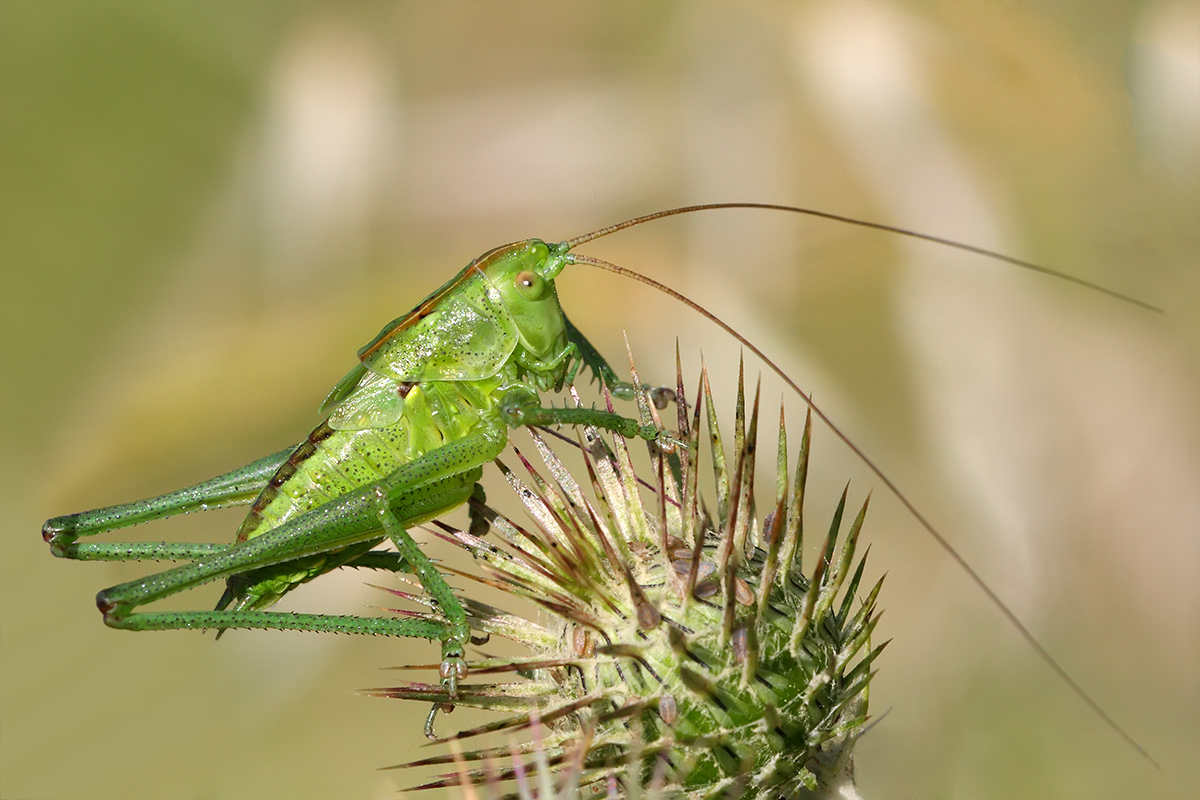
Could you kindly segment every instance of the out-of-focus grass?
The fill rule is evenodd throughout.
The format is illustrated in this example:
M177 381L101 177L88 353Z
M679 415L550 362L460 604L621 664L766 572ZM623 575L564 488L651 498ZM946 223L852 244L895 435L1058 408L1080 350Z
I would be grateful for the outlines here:
M874 707L893 711L860 745L860 783L870 797L1159 797L1196 790L1198 460L1196 230L1200 191L1195 153L1194 3L1068 4L1053 13L1021 4L842 3L393 5L114 3L1 5L3 364L0 797L390 796L393 777L373 768L416 757L421 711L348 696L418 644L237 632L220 641L189 632L133 635L104 629L91 604L94 592L149 568L54 561L37 534L45 517L170 489L244 462L305 435L322 395L352 362L354 349L475 255L500 242L533 235L554 239L668 205L715 200L793 201L997 246L1165 305L1165 322L967 257L784 217L734 212L659 224L588 248L693 294L779 356L1018 609L1074 674L1165 763L1151 771L1076 703L892 502L872 507L873 560L890 571L883 636L895 636L873 694ZM693 366L702 347L712 366L732 376L737 347L646 291L582 271L559 282L567 311L619 361L626 329L645 373L667 375L676 334ZM351 575L319 580L299 606L351 614L384 600ZM875 483L819 430L814 463L817 484ZM233 535L236 512L158 525L143 535L218 540Z

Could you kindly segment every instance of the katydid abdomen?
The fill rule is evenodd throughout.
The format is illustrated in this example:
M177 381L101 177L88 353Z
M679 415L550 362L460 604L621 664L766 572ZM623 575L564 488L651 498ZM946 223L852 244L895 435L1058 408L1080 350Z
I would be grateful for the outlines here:
M482 424L503 431L498 409L497 381L430 381L423 384L400 383L374 375L364 375L365 381L373 381L398 398L401 415L394 423L370 428L371 418L355 419L355 413L335 414L319 425L288 457L255 499L237 534L237 541L248 540L357 489L380 482L406 464L454 440L462 439ZM272 605L295 586L351 562L380 543L384 534L348 547L231 577L221 608L232 602L233 609L263 609ZM460 476L460 492L451 492L442 503L401 520L407 525L418 524L462 504L482 472L477 466Z

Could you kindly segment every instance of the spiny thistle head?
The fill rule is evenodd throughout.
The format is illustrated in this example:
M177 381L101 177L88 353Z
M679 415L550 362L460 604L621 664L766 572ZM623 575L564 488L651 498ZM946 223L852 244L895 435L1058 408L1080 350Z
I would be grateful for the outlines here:
M804 497L812 417L806 419L795 469L789 479L786 431L781 410L773 507L759 520L753 487L759 424L757 392L747 426L740 373L731 458L727 460L706 372L690 420L680 373L678 445L671 454L651 445L651 475L638 477L625 439L588 428L581 432L586 478L578 480L539 433L531 430L546 476L518 452L526 479L499 465L529 514L529 521L509 519L482 505L494 532L485 539L441 524L442 536L473 554L481 572L457 575L504 589L541 607L538 620L464 597L472 625L481 635L508 637L528 649L524 658L475 658L453 704L505 712L503 718L451 736L457 746L488 733L538 733L516 749L483 747L401 765L472 764L421 788L522 777L519 761L496 773L493 760L531 754L564 773L550 797L744 798L751 800L829 796L853 788L852 748L865 722L872 665L884 646L870 647L880 580L855 607L865 561L852 562L867 503L863 505L838 549L845 491L810 575L802 569ZM451 698L436 684L411 683L370 693L450 706ZM710 467L700 467L701 407L710 436ZM700 498L701 473L707 470L716 488L712 507ZM654 408L641 396L642 419L660 424Z

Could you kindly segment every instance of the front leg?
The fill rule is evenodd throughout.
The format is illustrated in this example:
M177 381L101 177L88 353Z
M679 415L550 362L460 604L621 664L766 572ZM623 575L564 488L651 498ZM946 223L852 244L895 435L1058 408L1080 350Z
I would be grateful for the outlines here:
M598 350L570 320L563 315L568 339L577 352L580 360L593 374L600 383L605 386L614 397L629 401L635 397L636 389L633 384L620 379L612 367ZM663 410L669 403L677 400L675 391L667 387L655 387L644 384L641 388L647 392L650 399L658 410ZM572 383L574 378L574 370L566 382ZM577 363L573 369L579 369Z
M500 406L501 412L507 424L511 427L525 426L584 425L612 431L628 438L640 438L655 443L666 452L673 452L674 448L682 444L666 431L652 424L643 424L614 412L583 408L556 408L539 406L537 397L515 388L506 395Z

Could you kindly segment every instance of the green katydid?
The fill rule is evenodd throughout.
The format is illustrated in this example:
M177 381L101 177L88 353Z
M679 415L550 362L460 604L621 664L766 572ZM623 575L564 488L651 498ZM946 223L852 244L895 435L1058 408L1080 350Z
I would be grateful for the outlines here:
M562 313L554 282L568 264L588 264L633 276L696 308L748 346L790 385L883 482L965 570L1046 661L1114 728L1132 742L1053 660L995 594L897 488L781 369L729 326L669 288L615 265L572 252L577 245L662 217L717 208L773 209L820 217L932 241L1050 274L1143 306L1110 290L996 253L949 240L803 208L749 203L728 203L679 208L635 218L554 245L533 239L498 247L480 256L406 315L391 322L358 353L359 361L333 389L319 408L323 420L302 443L202 483L153 498L50 519L42 534L56 556L84 560L174 560L188 563L100 591L96 600L108 626L131 630L256 628L376 634L434 639L442 642L441 679L451 700L467 673L466 648L472 632L462 605L408 529L464 504L477 492L483 466L502 453L511 426L583 424L672 445L667 432L611 411L543 406L542 394L571 383L585 365L617 396L632 397L636 387L617 381L614 371ZM442 620L281 613L266 610L294 587L343 566L413 571L440 612ZM95 543L78 539L191 511L247 504L251 507L233 543ZM141 606L223 577L228 585L220 604L212 611L137 611ZM373 549L388 538L398 552ZM436 705L425 726L430 737Z
M96 600L108 625L129 630L257 628L380 634L438 639L442 642L441 677L452 697L466 672L465 647L471 633L463 608L432 563L408 534L409 527L463 504L471 497L485 464L504 450L509 425L583 423L649 439L661 438L661 431L608 411L540 408L540 392L563 387L596 352L563 316L553 281L570 260L565 243L552 246L535 240L498 247L475 260L406 315L389 324L359 352L360 362L334 387L320 408L325 419L303 443L201 484L155 498L48 520L42 533L56 555L83 560L186 560L190 563L101 591ZM425 620L281 613L265 610L296 586L340 566L398 566L404 561L444 613L444 624ZM78 538L181 513L249 502L252 506L232 545L79 543ZM223 577L229 586L216 611L138 612L139 606ZM371 551L387 537L397 546L398 555ZM590 362L611 383L608 365ZM613 383L624 394L632 388Z

